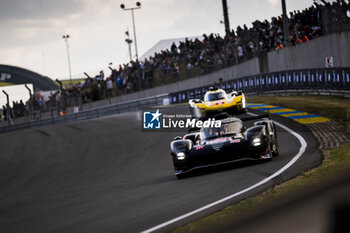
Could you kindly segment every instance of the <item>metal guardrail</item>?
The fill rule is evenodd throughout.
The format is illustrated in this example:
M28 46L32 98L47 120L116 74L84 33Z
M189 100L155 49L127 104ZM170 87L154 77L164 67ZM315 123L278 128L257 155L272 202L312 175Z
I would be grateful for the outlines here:
M145 108L154 106L159 105L163 105L163 100L168 98L168 94L159 95L130 101L127 101L117 104L100 107L66 115L26 122L4 127L0 127L0 133L8 132L17 130L30 128L47 125L53 124L57 124L71 122L79 120L85 120L114 114L132 111L140 110L141 108Z
M309 69L286 71L277 72L251 76L244 77L214 84L228 92L234 90L241 90L248 95L251 93L261 94L270 93L306 92L327 93L342 93L346 96L350 90L350 67L345 68L333 68L313 69ZM201 99L208 90L211 85L210 85L200 87L181 91L172 93L169 94L169 103L182 103L194 98Z

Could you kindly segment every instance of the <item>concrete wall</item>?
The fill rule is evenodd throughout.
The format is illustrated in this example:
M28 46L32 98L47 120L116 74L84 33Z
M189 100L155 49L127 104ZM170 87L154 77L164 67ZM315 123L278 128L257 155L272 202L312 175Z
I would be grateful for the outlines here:
M187 89L202 86L215 84L213 83L218 81L221 77L223 81L230 80L259 73L259 58L255 58L250 60L239 65L234 66L227 68L205 75L198 77L193 78L182 81L161 86L144 90L139 92L132 93L112 98L109 103L109 100L104 100L92 102L93 103L84 104L83 109L88 109L110 104L115 104L123 102L162 94L166 93L175 92Z
M275 51L269 52L267 55L268 72L276 72L278 71L289 70L311 68L325 68L325 57L333 56L334 60L334 67L350 67L350 32L344 32L340 33L336 33L321 37L317 39L291 47L283 49L277 52Z
M317 68L321 68L325 67L325 57L330 56L334 57L334 67L350 67L350 32L343 32L329 35L295 46L289 48L285 48L277 52L276 51L272 51L262 57L253 59L243 63L199 77L193 78L179 82L157 87L134 93L112 98L110 102L107 100L98 101L84 105L84 109L93 108L109 104L110 103L114 104L118 103L166 93L175 92L183 90L212 84L222 77L224 81L251 75L259 74L262 71L267 73L287 70Z

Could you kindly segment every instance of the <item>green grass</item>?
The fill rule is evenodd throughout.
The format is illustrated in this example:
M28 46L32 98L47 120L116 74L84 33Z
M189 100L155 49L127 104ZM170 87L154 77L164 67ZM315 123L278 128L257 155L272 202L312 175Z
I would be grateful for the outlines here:
M255 213L257 209L262 209L266 208L277 200L282 200L287 198L291 195L297 194L312 188L321 183L327 182L328 180L335 179L343 174L342 171L348 171L350 168L350 143L345 143L336 148L323 151L324 159L319 167L303 173L295 178L269 189L262 193L225 208L221 211L215 213L206 217L199 219L175 230L174 233L183 233L211 232L221 228L219 227L231 224L247 217ZM290 96L286 97L262 97L246 98L249 103L261 103L291 108L298 110L316 114L327 117L349 127L349 116L350 100L342 97L322 96Z
M59 80L61 81L64 88L68 88L77 84L81 82L83 82L86 80L84 79L72 79L72 84L70 80ZM59 85L59 83L57 82L55 82L58 87Z

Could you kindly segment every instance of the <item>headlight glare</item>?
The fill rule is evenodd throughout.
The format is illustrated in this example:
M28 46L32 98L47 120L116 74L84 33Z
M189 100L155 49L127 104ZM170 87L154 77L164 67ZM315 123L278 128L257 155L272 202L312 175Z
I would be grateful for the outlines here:
M178 154L176 155L178 160L184 160L185 158L185 153L181 152L178 152L180 153L176 153Z
M255 138L254 140L253 138L252 144L253 146L257 146L261 145L261 140L259 138Z

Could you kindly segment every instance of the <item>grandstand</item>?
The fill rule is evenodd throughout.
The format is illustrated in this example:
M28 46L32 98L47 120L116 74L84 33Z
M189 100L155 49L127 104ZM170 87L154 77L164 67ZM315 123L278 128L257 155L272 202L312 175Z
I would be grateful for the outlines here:
M139 61L131 61L114 69L110 67L111 74L106 81L98 75L88 79L67 89L68 99L80 92L84 103L90 103L99 100L107 99L106 83L112 81L113 89L112 97L116 97L119 101L128 101L133 99L180 91L201 86L211 85L220 79L226 81L251 76L294 70L307 70L327 67L332 68L349 67L350 61L348 54L349 48L348 38L350 25L350 18L348 14L349 3L320 3L314 2L311 6L303 10L291 12L288 21L289 29L288 44L283 32L282 16L273 16L270 21L254 21L249 29L245 24L234 29L223 36L214 33L204 34L199 37L178 38L161 40L143 55ZM325 62L329 59L333 61L331 65Z
M249 28L245 25L233 29L222 37L218 34L213 33L197 38L173 39L161 40L141 57L140 61L133 61L114 71L112 77L113 81L120 79L118 87L120 95L152 88L205 75L231 67L239 65L244 68L234 78L242 77L248 75L254 75L284 70L324 67L325 59L335 60L334 67L348 67L347 55L343 55L343 51L347 49L347 43L339 43L343 46L340 50L332 37L348 39L346 35L335 36L350 30L349 3L341 2L335 2L331 3L325 2L320 3L316 1L309 7L303 10L291 12L288 19L289 35L285 36L283 30L283 21L281 16L275 16L268 20L260 21L256 20L252 24L253 26ZM305 47L310 47L310 41L316 41L317 45L322 40L323 45L335 44L336 49L327 45L327 49L317 50L310 48L309 52L304 54ZM295 55L294 63L290 63L290 56L286 53L292 53L292 50Z

